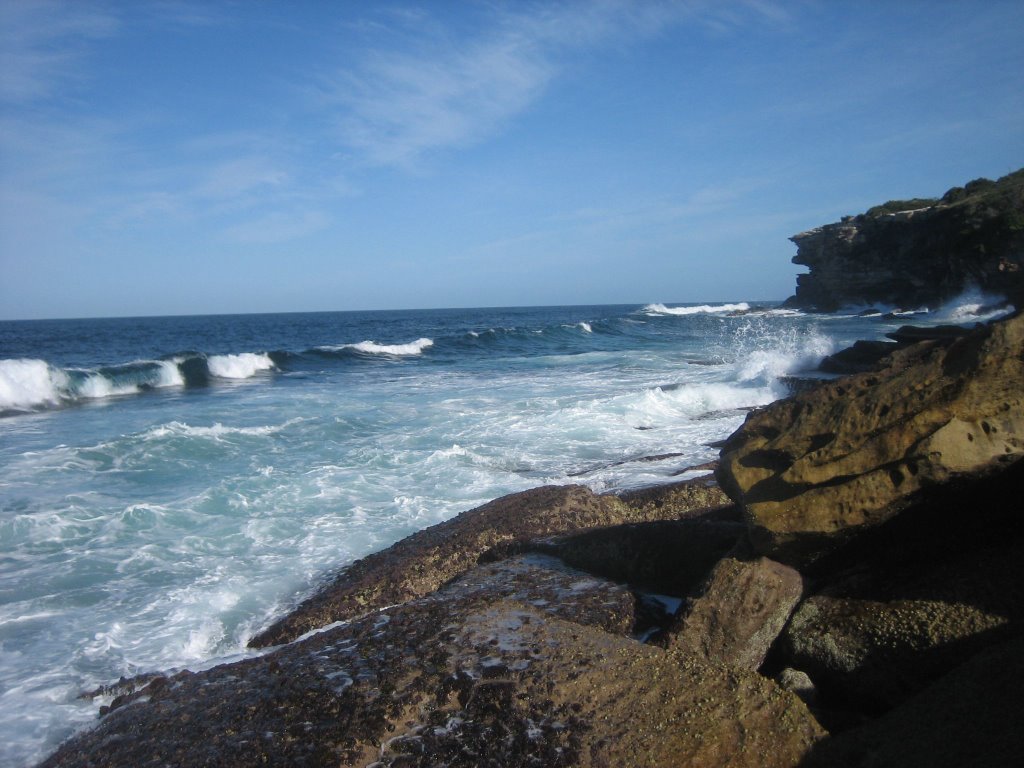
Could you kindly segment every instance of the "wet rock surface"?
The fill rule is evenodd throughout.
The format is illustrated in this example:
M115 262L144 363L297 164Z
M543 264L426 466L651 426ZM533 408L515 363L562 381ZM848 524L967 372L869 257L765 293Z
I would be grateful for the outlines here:
M501 498L442 523L427 528L382 551L355 562L342 571L334 581L251 641L251 647L265 647L293 640L308 631L374 610L424 596L470 568L491 549L501 546L512 548L532 538L558 533L612 525L641 518L641 514L612 496L599 496L582 486L547 486Z
M258 659L152 680L123 700L95 729L67 742L44 766L227 765L447 765L452 766L793 765L824 733L799 699L762 677L642 644L623 635L623 588L543 558L528 556L474 570L432 596L366 616L283 647Z

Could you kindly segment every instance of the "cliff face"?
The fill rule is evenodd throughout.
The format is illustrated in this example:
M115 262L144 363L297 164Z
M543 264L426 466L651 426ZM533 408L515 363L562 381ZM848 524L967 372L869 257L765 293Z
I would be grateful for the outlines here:
M993 182L983 178L950 190L939 200L890 201L865 213L792 236L798 250L792 262L809 267L809 273L798 276L796 294L785 303L791 307L827 311L863 304L881 304L910 309L936 306L972 287L1005 296L1019 304L1024 292L1024 168Z

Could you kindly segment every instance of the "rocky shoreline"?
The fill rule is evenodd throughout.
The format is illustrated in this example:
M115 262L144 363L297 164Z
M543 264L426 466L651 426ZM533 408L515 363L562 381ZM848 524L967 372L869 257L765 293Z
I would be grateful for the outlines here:
M1018 692L1024 685L1024 587L1018 574L1024 543L1024 312L1003 319L971 328L902 328L888 341L861 342L823 361L825 377L792 382L793 396L750 413L703 477L618 495L598 495L582 486L541 487L492 501L353 563L313 596L252 640L255 657L197 672L150 674L85 694L106 700L96 727L72 737L41 766L538 766L930 766L1015 766L1024 764L1024 733ZM980 228L1002 243L1016 243L1022 229L1007 218L1005 237L985 228L1006 211L979 202L1018 194L1002 181L951 192L929 213L864 224L846 243L883 253L895 226L945 216L980 215ZM1020 250L996 260L990 277L1019 281ZM800 301L835 302L816 274L798 289ZM872 246L856 239L872 228L888 233ZM801 249L832 236L821 232L797 238Z
M263 656L202 671L125 681L98 694L116 695L95 728L66 742L43 766L234 765L469 766L906 766L1018 765L1024 762L1018 684L1023 683L1020 492L1024 469L1024 314L1006 320L899 345L888 356L753 413L724 446L714 475L623 495L596 495L582 486L544 487L506 497L427 529L346 568L334 582L254 640L254 646L274 646Z

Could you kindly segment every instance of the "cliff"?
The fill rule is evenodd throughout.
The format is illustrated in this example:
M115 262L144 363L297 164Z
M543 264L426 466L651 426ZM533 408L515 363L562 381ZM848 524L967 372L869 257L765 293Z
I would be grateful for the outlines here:
M809 272L798 276L796 294L786 301L788 307L832 312L844 306L879 304L908 309L937 306L971 288L1005 296L1019 305L1024 294L1024 168L993 182L983 178L950 190L940 199L919 199L887 202L858 215L795 235L790 239L798 246L792 263L809 267Z

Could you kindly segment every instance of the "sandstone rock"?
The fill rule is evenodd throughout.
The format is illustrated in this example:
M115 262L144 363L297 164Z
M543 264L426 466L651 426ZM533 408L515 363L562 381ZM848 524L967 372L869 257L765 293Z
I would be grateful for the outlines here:
M421 531L384 550L357 561L342 571L334 582L304 602L295 610L255 637L249 644L253 647L264 647L292 640L310 630L428 594L468 569L490 550L503 546L514 551L516 545L538 537L647 519L644 513L629 506L613 496L597 496L583 486L548 486L506 496ZM667 510L666 515L674 517L674 510Z
M850 534L882 522L913 503L924 491L938 493L942 483L961 477L979 477L998 472L1024 455L1024 314L967 332L955 340L923 342L894 353L886 368L837 380L753 413L724 446L716 476L726 492L743 506L754 545L764 554L791 564L806 564L843 542Z
M712 515L707 518L694 518L622 525L534 543L532 547L560 558L574 567L633 586L637 589L680 597L693 593L719 559L733 548L745 531L744 525L737 521L721 520Z
M823 359L817 368L824 372L838 374L849 374L872 370L878 366L880 362L898 348L897 344L893 342L858 340L850 347L828 356Z
M804 764L808 768L877 768L881 766L898 766L902 768L1008 768L1024 765L1024 731L1021 727L1020 691L1024 688L1024 638L1019 635L978 654L921 692L877 720L819 743Z
M795 766L824 733L799 699L754 673L703 663L608 632L555 617L551 609L565 610L566 592L578 592L584 575L528 559L485 566L433 595L334 627L256 658L195 673L181 673L132 694L93 729L70 740L43 764L47 768L62 766L215 765L397 766L401 765L494 766ZM591 580L586 589L614 604L616 586ZM528 571L544 572L538 592ZM511 568L514 597L506 598ZM614 609L596 622L605 626Z
M930 600L899 600L888 603L818 595L805 600L795 613L784 634L783 643L788 662L808 672L831 700L855 705L868 712L880 712L891 708L985 647L1007 622L1006 618L967 604Z
M817 700L817 691L815 685L807 673L787 666L776 675L775 680L783 689L791 692L798 696L809 706L813 706Z
M541 554L528 553L492 563L476 566L448 584L435 594L442 599L462 599L483 594L489 599L512 599L537 608L563 619L624 636L631 636L637 620L635 595L622 585L573 568L557 558Z
M964 194L948 194L941 200L895 201L863 214L795 235L791 239L798 247L792 262L809 267L809 274L798 275L796 294L786 302L790 306L830 311L857 304L880 304L910 308L938 305L973 286L985 291L1006 294L1013 300L1021 298L1024 275L1024 169L992 183L975 185Z
M779 634L802 595L803 582L799 572L764 557L746 562L728 557L721 560L711 572L702 594L698 597L676 631L669 634L669 647L697 654L713 662L727 664L755 671L761 666L770 647Z
M694 479L627 491L618 495L620 499L640 514L644 520L670 519L697 516L706 517L706 511L715 508L720 519L734 519L734 513L729 509L734 505L711 475ZM717 461L696 467L689 467L686 471L705 469L714 470L717 466Z

